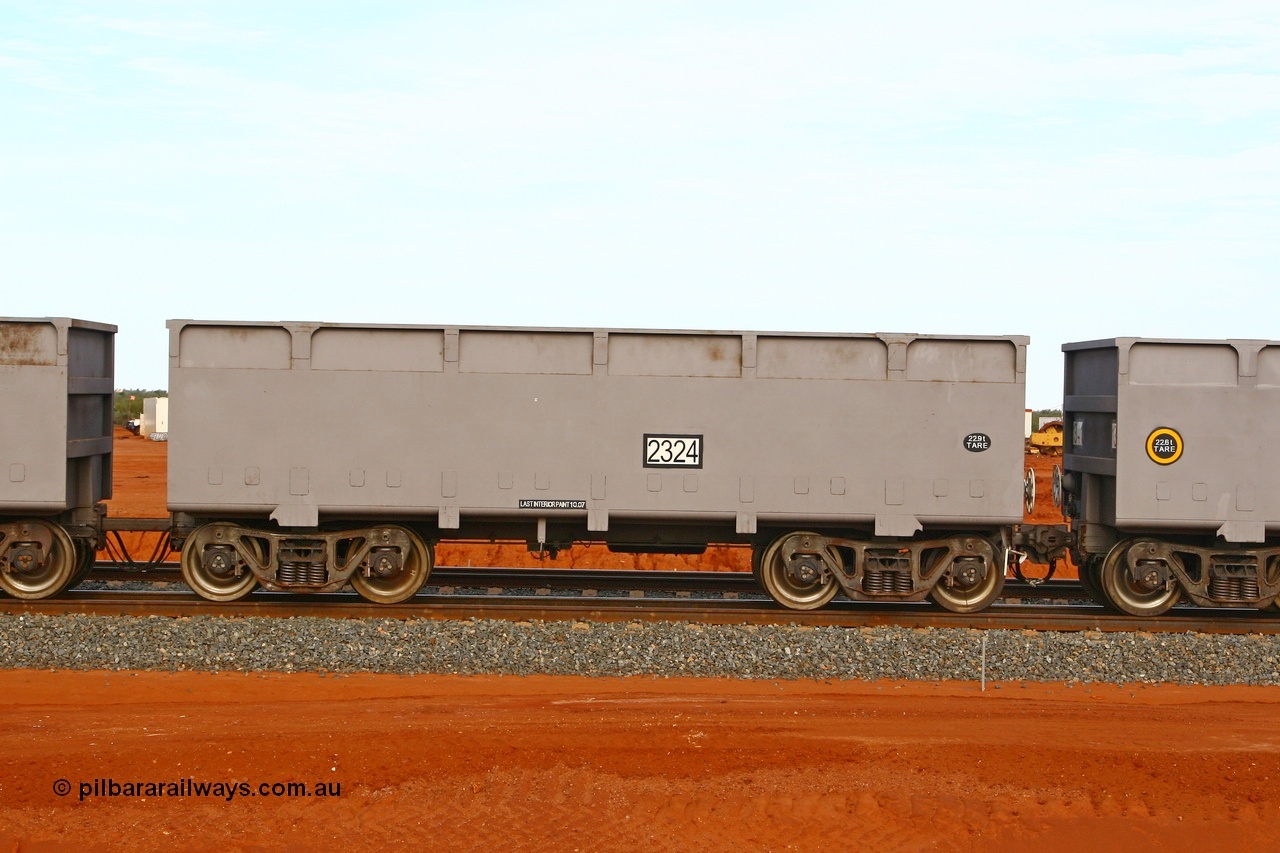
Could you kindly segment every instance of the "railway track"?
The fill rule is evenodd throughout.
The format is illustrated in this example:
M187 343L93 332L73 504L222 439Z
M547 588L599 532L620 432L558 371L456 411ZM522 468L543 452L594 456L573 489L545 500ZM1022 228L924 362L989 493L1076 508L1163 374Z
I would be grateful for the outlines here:
M435 567L425 590L446 590L443 594L473 594L477 590L493 593L514 590L534 590L543 595L576 590L587 597L600 594L637 593L637 597L653 594L734 597L769 600L752 576L743 572L664 572L648 570L607 570ZM177 564L164 564L144 569L126 569L110 562L98 562L89 580L108 582L182 582ZM1083 589L1074 581L1057 581L1044 584L1033 584L1008 581L1005 587L1005 597L1020 600L1085 600Z
M726 573L587 572L490 569L442 569L432 575L432 584L410 601L395 605L372 605L351 592L310 596L259 591L235 603L209 602L184 589L76 589L57 598L38 601L0 600L0 613L79 614L184 617L204 615L234 618L303 616L360 619L479 619L610 622L625 621L680 621L719 624L776 624L808 626L1006 629L1010 630L1280 634L1280 615L1259 611L1178 608L1157 619L1137 619L1071 598L1080 588L1066 582L1046 591L1042 587L1027 587L1028 597L1039 596L1037 603L1000 603L978 614L953 614L926 603L896 605L839 600L816 612L784 611L760 592L749 575Z

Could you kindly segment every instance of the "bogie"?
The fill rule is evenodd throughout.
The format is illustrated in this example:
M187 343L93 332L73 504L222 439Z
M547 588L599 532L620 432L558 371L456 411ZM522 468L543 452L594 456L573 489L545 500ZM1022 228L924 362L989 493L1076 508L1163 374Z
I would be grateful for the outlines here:
M829 603L840 590L853 600L907 602L931 598L941 607L959 613L977 612L995 601L1003 588L1004 576L999 558L1000 549L986 537L957 535L937 539L900 542L833 537L805 530L779 535L765 548L756 550L752 568L758 581L775 601L790 609L811 610Z
M202 525L187 536L182 552L183 577L198 594L215 601L229 601L241 598L260 586L268 590L306 593L338 591L349 583L361 596L374 603L399 603L418 593L432 569L432 550L418 534L404 526L392 524L325 532L281 533L225 522L215 522Z

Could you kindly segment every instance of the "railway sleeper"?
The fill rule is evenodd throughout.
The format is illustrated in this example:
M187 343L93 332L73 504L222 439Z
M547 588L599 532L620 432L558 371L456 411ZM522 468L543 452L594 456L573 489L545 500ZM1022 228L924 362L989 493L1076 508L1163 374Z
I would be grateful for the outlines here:
M334 592L350 584L366 599L379 603L397 603L415 595L425 582L432 567L432 550L416 533L405 527L391 524L336 531L318 531L278 533L226 522L215 522L201 526L188 535L183 545L181 562L184 579L197 594L214 601L230 601L243 597L259 586L267 590L301 593Z
M998 554L1004 553L989 538L970 534L961 534L916 541L861 540L800 531L780 535L764 548L756 562L757 579L774 600L790 609L809 610L825 605L840 591L853 600L908 602L931 598L945 609L963 613L979 611L994 602L1003 589L1004 574Z

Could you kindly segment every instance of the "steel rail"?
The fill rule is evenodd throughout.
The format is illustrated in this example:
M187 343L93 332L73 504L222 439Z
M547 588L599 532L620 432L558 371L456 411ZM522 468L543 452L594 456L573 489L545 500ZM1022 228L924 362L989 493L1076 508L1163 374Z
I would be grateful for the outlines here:
M787 611L768 601L620 598L572 598L421 595L398 605L371 605L352 593L294 595L259 591L235 603L208 602L188 591L159 591L77 590L56 598L37 601L0 599L0 614L82 615L250 618L320 617L358 619L478 619L603 622L673 621L718 624L784 625L846 627L962 628L976 630L1007 630L1251 634L1280 634L1280 617L1258 611L1179 608L1159 618L1138 619L1096 606L996 605L978 614L952 614L927 604L901 605L836 602L814 612Z
M428 580L429 588L453 588L638 591L655 591L750 595L765 595L753 576L746 572L716 572L604 569L533 569L492 567L436 567ZM1078 582L1062 580L1033 584L1007 581L1003 598L1023 600L1065 599L1086 600L1086 595ZM177 565L140 571L115 568L109 561L97 563L90 579L111 581L181 582Z

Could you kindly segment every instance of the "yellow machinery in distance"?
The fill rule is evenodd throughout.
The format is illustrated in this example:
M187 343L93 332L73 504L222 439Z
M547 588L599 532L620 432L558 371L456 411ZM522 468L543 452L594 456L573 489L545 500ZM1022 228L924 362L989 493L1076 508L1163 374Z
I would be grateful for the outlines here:
M1032 453L1038 453L1046 455L1061 455L1063 451L1064 433L1064 426L1061 420L1050 420L1041 424L1039 429L1031 434L1028 440L1028 450Z

